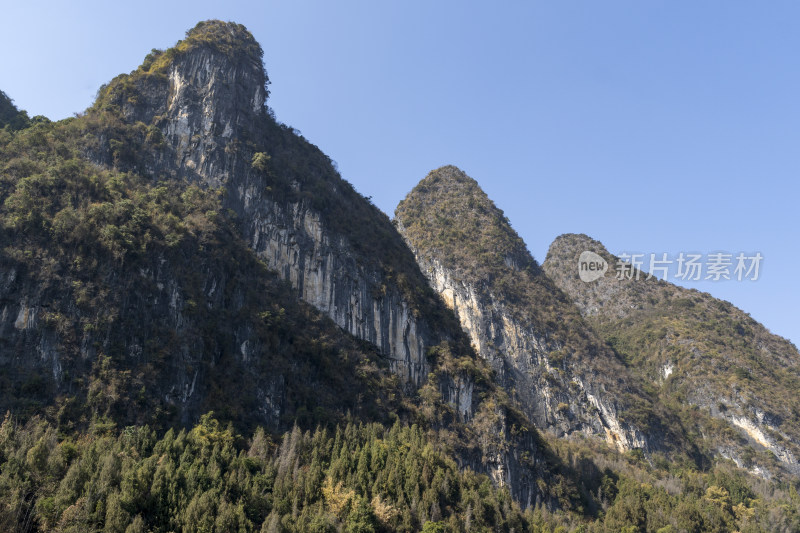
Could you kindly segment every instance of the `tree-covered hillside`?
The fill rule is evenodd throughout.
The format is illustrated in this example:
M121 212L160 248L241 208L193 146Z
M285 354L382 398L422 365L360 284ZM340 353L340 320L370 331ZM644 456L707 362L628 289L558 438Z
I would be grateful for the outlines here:
M156 149L145 128L129 127L102 113L55 123L42 122L16 133L0 132L0 236L4 314L16 308L16 318L0 335L2 397L0 407L24 415L48 412L65 428L82 427L99 418L126 426L132 423L185 424L211 408L244 428L266 423L275 429L290 427L298 417L309 422L334 419L348 411L386 417L397 384L379 372L380 363L373 349L344 335L334 324L294 298L289 287L259 262L239 238L233 215L220 208L221 192L178 181L154 182L135 174L97 166L82 155L104 135L112 145L140 143L140 153ZM44 365L23 356L32 351L47 361Z
M22 426L7 416L0 429L0 487L5 495L0 505L0 527L4 530L70 532L101 531L125 533L183 531L187 532L312 531L427 531L496 529L523 531L528 521L506 491L496 489L487 477L460 470L450 456L417 426L348 423L330 430L301 431L297 426L281 438L279 446L261 428L247 440L207 415L191 430L170 431L160 436L147 427L128 427L116 436L92 434L60 440L54 428L36 418Z
M800 497L794 488L784 491L755 484L742 472L724 465L706 473L685 471L676 476L665 471L641 469L633 458L615 458L605 452L563 443L576 467L588 476L589 454L607 465L597 477L597 495L602 507L597 517L541 509L521 511L506 490L496 488L487 477L459 467L435 436L417 426L348 423L334 427L303 431L297 427L275 439L260 428L246 439L208 414L193 428L156 433L148 427L130 426L119 432L79 434L64 438L52 426L36 417L23 424L7 415L0 428L0 527L4 531L103 532L134 533L179 531L194 532L434 532L524 531L539 532L659 532L796 531L800 524Z

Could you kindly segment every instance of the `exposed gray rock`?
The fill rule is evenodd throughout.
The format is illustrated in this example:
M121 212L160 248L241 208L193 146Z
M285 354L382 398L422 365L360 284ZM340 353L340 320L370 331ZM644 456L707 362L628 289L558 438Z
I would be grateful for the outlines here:
M390 360L393 370L405 380L417 386L428 374L425 351L441 338L431 332L435 329L413 313L413 304L407 301L382 269L368 267L373 261L365 261L346 234L336 233L325 227L323 217L305 201L280 200L270 191L263 172L253 168L252 161L256 150L247 147L258 144L267 152L278 152L282 147L270 146L266 131L277 128L266 107L266 75L261 64L244 58L235 61L212 47L202 46L189 53L181 55L170 65L166 77L149 76L138 83L136 103L122 102L122 111L128 121L157 125L166 144L147 169L152 175L197 180L208 186L225 190L225 204L238 214L245 237L261 258L295 287L299 296L333 319L339 326L355 336L372 343ZM307 177L299 175L296 190Z

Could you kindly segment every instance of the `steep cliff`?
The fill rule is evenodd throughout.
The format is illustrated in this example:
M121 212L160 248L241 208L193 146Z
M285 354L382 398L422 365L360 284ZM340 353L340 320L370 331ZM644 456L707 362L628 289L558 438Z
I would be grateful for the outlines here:
M731 458L738 464L763 475L782 470L800 474L800 404L796 392L799 384L800 354L791 343L768 332L763 326L729 303L692 289L683 288L644 273L627 279L618 279L617 272L618 258L609 253L601 243L584 235L562 235L553 242L543 266L548 275L570 296L583 316L625 359L631 369L638 372L658 390L662 402L681 415L685 423L712 454ZM595 252L610 266L603 276L586 283L579 278L579 257L584 251Z
M425 351L450 335L432 293L414 289L426 286L409 252L387 218L338 175L329 158L291 129L276 122L265 105L267 77L261 61L261 49L244 27L212 22L198 24L173 50L152 53L137 71L117 78L102 90L95 109L118 113L126 124L144 124L150 137L161 143L149 158L127 161L124 154L101 142L91 157L101 162L135 170L159 179L168 177L193 181L225 190L224 206L237 213L242 235L265 263L293 284L299 296L322 311L348 332L377 346L403 380L418 386L429 372Z
M586 325L567 298L544 274L506 218L474 181L457 168L450 166L435 170L419 183L399 205L396 211L398 225L433 287L456 313L477 352L490 363L500 381L518 404L539 426L548 428L559 435L576 431L602 436L619 449L658 447L664 431L657 408L613 352Z

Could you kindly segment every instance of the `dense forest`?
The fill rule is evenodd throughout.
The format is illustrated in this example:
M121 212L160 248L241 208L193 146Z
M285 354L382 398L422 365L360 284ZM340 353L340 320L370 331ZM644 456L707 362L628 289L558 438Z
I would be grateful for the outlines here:
M800 496L793 486L784 491L754 481L732 466L720 465L710 471L644 469L636 457L617 457L585 447L563 444L561 450L578 469L599 458L606 464L596 489L602 507L595 516L530 508L522 512L506 490L496 488L487 477L459 468L434 434L418 426L348 423L330 428L298 429L276 436L259 429L246 439L208 414L190 430L170 430L160 436L146 426L129 426L118 431L100 427L89 433L64 436L42 419L34 418L23 424L8 414L0 427L0 526L4 531L111 532L241 532L258 531L335 532L414 531L437 532L519 531L654 532L796 531L800 526Z

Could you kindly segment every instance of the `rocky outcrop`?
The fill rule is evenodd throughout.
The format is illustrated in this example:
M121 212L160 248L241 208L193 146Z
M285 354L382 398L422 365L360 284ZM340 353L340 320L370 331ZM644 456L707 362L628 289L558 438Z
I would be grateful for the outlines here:
M348 332L375 345L390 361L393 369L406 381L417 385L427 376L426 349L442 339L415 311L415 303L408 300L374 259L381 250L356 251L351 234L331 230L326 218L304 193L321 180L329 202L336 202L339 196L357 194L333 170L330 160L291 131L276 124L265 104L267 77L260 59L244 54L226 54L217 43L189 44L189 51L179 53L159 71L138 76L127 91L120 91L111 102L119 107L127 122L142 122L158 128L164 144L144 169L155 177L165 176L196 181L225 191L225 204L238 214L243 235L268 266L281 274L296 289L298 296L322 311ZM307 173L298 170L297 160L286 165L294 169L268 171L252 163L256 153L276 166L292 158L311 157L321 162ZM235 27L232 46L258 47L250 34ZM394 232L388 221L373 207L375 216L384 231Z
M360 265L346 237L327 233L318 213L301 204L280 205L274 202L271 209L261 209L253 214L249 224L252 229L250 244L267 265L278 272L296 288L298 296L332 318L336 324L356 337L372 343L389 359L392 370L408 382L418 385L427 377L426 349L434 343L428 324L416 317L409 303L402 296L396 287L390 287L378 294L379 288L387 284L381 271L367 269Z
M547 428L557 435L569 434L575 431L604 436L608 443L621 450L648 447L644 434L621 420L618 405L611 399L611 395L590 377L583 376L583 370L563 364L563 359L556 361L554 355L564 348L559 342L539 333L533 324L520 323L499 299L489 292L479 290L463 281L455 281L453 274L435 260L430 262L420 259L421 266L428 275L433 288L440 293L447 306L453 309L478 354L487 359L501 384L514 395L517 402L538 427Z
M631 369L658 387L664 400L687 409L694 405L705 418L693 415L698 425L696 432L704 436L704 446L764 477L780 469L795 473L800 472L797 461L800 453L800 429L796 414L800 409L795 390L800 354L791 343L772 334L741 310L708 294L675 285L644 273L623 277L617 276L620 261L599 242L585 235L566 234L559 237L552 243L543 267L551 279L568 294L586 320L629 359ZM610 265L605 274L589 282L579 277L579 257L589 251ZM754 450L770 451L782 466L777 470L757 455Z

